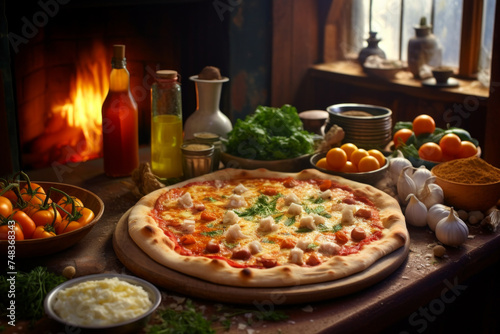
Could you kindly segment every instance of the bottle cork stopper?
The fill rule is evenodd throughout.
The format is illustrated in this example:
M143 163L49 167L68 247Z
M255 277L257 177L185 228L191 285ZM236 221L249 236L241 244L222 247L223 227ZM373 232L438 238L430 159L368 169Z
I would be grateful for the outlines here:
M159 70L155 72L159 78L172 79L176 79L178 75L177 71L173 70Z
M125 45L114 45L113 48L113 58L118 59L124 59L125 57Z

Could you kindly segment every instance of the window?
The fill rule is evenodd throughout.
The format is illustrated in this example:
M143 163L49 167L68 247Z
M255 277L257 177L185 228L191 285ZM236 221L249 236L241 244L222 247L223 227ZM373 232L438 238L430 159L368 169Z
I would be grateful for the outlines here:
M365 41L371 31L377 32L377 37L381 39L379 46L385 51L387 58L407 60L407 47L409 39L415 36L414 26L419 24L421 17L425 17L428 23L432 25L434 34L441 43L443 50L443 65L459 68L462 44L462 21L464 10L464 5L476 0L353 0L351 10L351 23L353 28L350 34L347 53L355 55L366 45ZM477 44L479 49L479 59L475 61L474 68L469 74L473 74L479 70L486 75L489 75L491 57L494 17L496 0L479 0L482 4L483 11L478 13L467 11L465 16L473 16L469 20L482 22L481 35L476 37L482 41ZM477 2L472 4L477 7Z

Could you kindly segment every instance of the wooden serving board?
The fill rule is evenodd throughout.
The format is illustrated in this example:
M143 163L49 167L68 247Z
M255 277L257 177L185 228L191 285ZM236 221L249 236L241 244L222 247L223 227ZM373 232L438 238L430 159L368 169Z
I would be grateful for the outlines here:
M407 258L409 251L409 241L401 248L386 256L367 269L350 277L328 282L279 288L249 288L220 285L181 273L163 266L152 259L137 246L128 234L128 219L129 211L122 216L118 223L113 236L113 248L119 260L131 271L138 276L158 286L180 293L194 297L207 299L220 302L246 304L251 304L255 302L279 300L279 304L293 304L311 302L329 299L353 293L368 287L384 279L397 269Z

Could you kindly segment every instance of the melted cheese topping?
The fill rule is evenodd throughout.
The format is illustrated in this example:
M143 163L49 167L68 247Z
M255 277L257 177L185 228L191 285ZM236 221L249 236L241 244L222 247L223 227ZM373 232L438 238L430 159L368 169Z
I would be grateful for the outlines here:
M307 260L313 252L321 262L339 254L341 256L357 252L365 244L380 237L383 227L380 222L377 208L365 198L356 197L349 188L334 185L325 191L321 191L319 186L322 180L295 180L291 185L283 179L239 179L219 182L212 181L187 184L183 187L171 189L169 194L160 198L153 213L159 224L178 245L176 249L182 255L196 255L226 259L230 265L240 265L261 268L291 263L307 265ZM189 244L181 244L183 234L182 223L185 219L195 220L196 224L195 230L192 234L196 242ZM257 239L261 246L261 251L248 258L242 259L235 258L233 253L247 246ZM187 209L179 206L177 198L188 192L192 195L194 206ZM351 239L351 231L356 227L361 227L366 233L367 237L361 241ZM295 249L300 238L311 241L302 254ZM246 188L237 200L241 206L234 206L234 189ZM274 219L273 228L262 228L262 219ZM205 245L209 242L218 244L217 252L208 251ZM228 217L230 210L237 214L238 219ZM207 215L211 215L215 219L207 220ZM360 208L363 214L355 215ZM318 252L320 248L329 251Z
M88 281L80 283L62 290L57 295L53 307L54 311L63 319L71 324L83 326L104 326L118 323L138 317L146 312L152 307L152 303L147 293L143 288L118 279L115 277L109 279Z

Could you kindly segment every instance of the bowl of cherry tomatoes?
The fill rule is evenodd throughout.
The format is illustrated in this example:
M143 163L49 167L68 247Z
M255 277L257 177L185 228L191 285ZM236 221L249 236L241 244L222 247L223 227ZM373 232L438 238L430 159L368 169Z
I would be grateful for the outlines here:
M23 181L16 183L11 183L11 187L6 183L1 185L0 196L0 252L9 256L18 257L30 257L41 256L58 252L75 244L88 234L102 216L104 209L104 203L96 194L83 188L67 184L52 182Z

